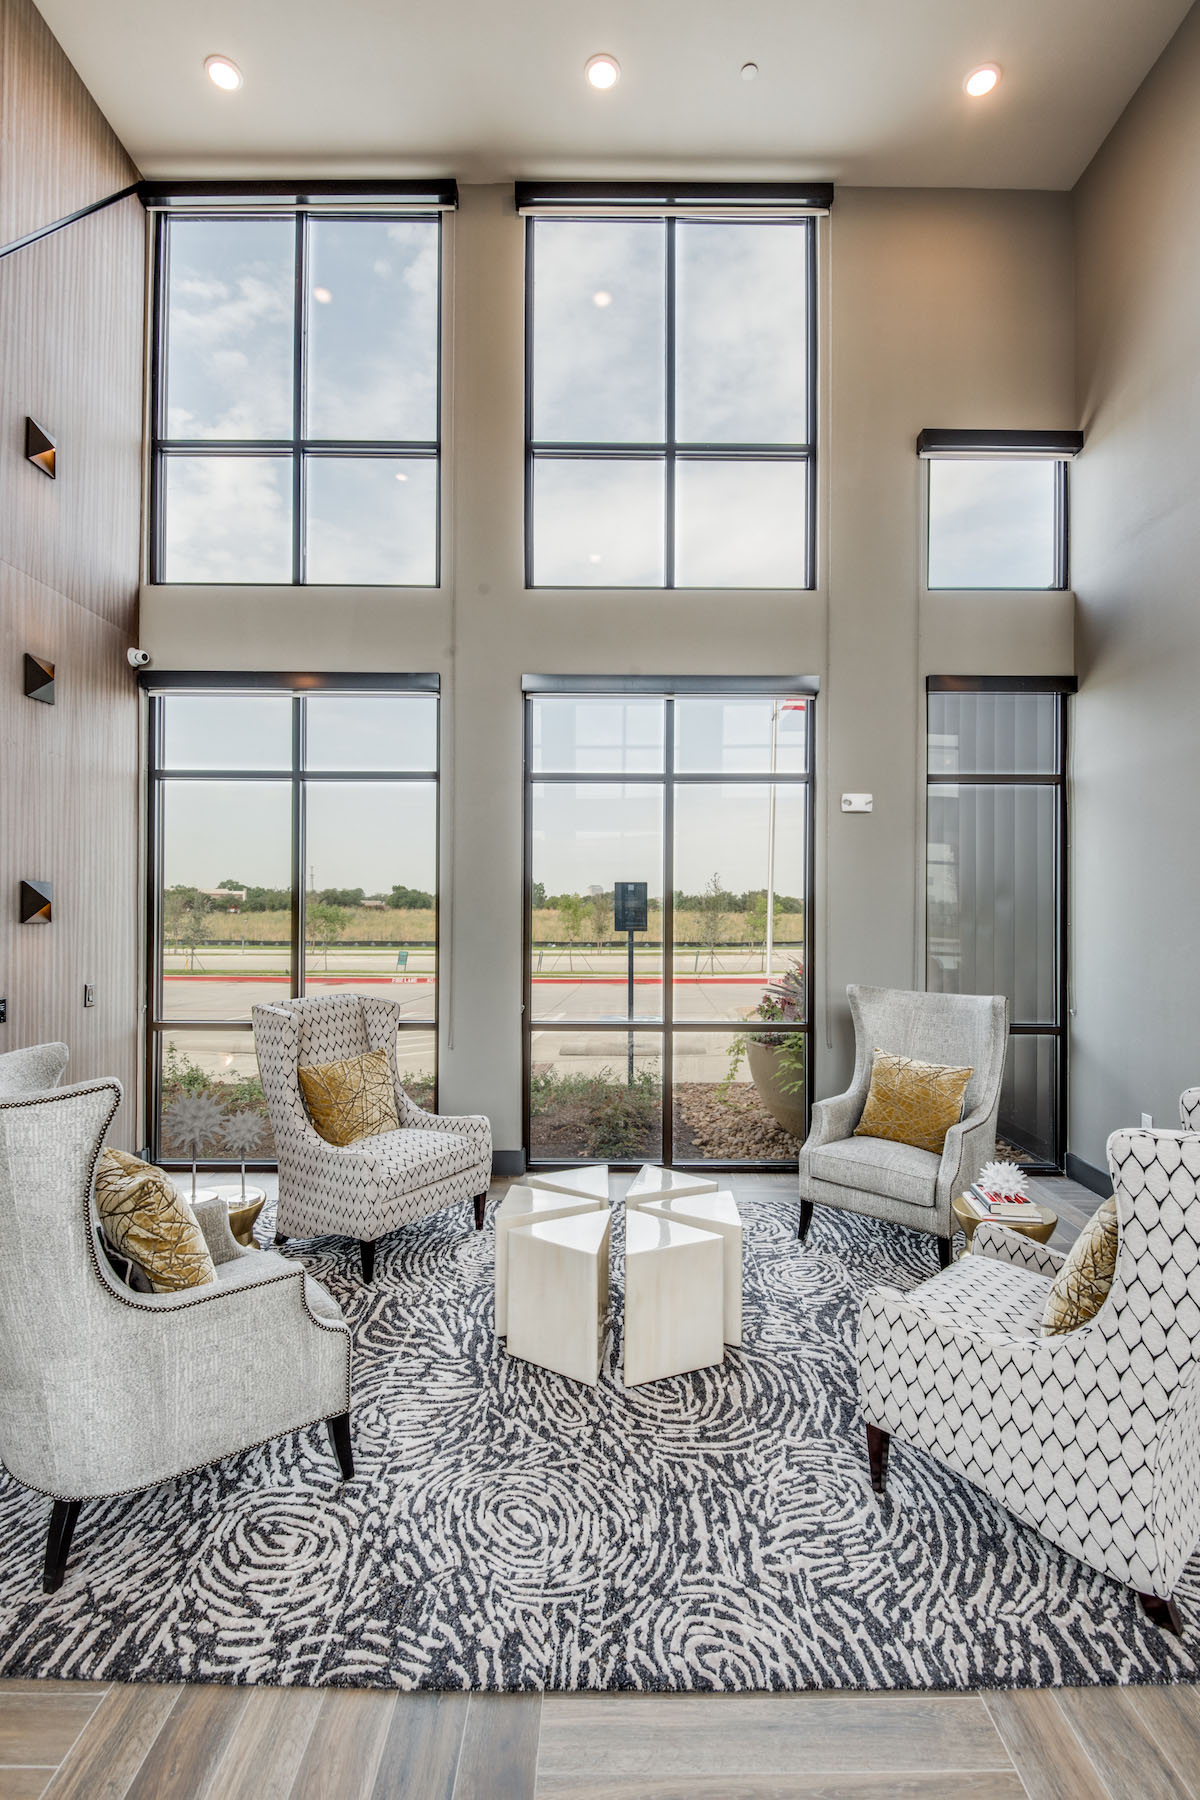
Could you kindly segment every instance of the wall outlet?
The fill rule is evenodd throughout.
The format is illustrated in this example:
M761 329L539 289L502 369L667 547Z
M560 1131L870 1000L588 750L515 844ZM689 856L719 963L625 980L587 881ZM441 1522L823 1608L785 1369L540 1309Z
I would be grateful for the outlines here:
M1153 1128L1153 1119L1151 1114L1147 1112L1141 1112L1141 1127L1148 1130Z
M843 793L841 797L841 811L849 813L870 813L873 809L873 795L868 793Z
M83 1004L85 1008L90 1008L94 1006L94 987L90 984L85 984L83 992Z

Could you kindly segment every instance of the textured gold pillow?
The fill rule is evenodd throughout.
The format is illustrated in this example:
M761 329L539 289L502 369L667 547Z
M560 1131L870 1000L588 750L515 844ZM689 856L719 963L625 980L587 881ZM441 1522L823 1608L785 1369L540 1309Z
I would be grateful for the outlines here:
M1069 1332L1093 1318L1107 1299L1114 1276L1119 1238L1116 1199L1110 1196L1098 1209L1076 1240L1051 1286L1042 1321L1042 1335L1056 1335Z
M97 1212L106 1237L119 1253L141 1265L155 1292L171 1292L214 1282L217 1275L205 1238L187 1202L164 1172L120 1150L105 1148L97 1164L94 1193Z
M297 1069L303 1097L315 1130L329 1143L342 1147L369 1136L399 1129L399 1119L386 1049L378 1049L350 1059Z
M926 1063L875 1048L869 1095L854 1134L900 1142L941 1155L947 1130L961 1120L966 1089L974 1069Z

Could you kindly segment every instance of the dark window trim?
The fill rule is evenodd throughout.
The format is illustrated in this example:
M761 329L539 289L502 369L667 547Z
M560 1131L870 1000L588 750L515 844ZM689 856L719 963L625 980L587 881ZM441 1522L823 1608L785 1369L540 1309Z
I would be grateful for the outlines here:
M804 939L805 1015L803 1024L763 1023L762 1030L780 1036L803 1035L806 1039L806 1133L814 1096L813 960L815 941L816 761L815 703L810 712L806 740L807 768L801 775L763 773L742 777L715 771L693 775L674 772L673 699L698 695L720 698L749 693L781 698L801 693L814 704L818 685L815 677L794 678L628 677L611 678L523 675L522 992L522 1132L527 1168L581 1166L593 1158L532 1158L531 1089L533 1032L540 1030L599 1031L658 1037L661 1041L662 1120L661 1164L666 1167L729 1172L777 1172L787 1164L706 1160L699 1163L673 1157L674 1114L673 1039L676 1033L692 1031L725 1032L731 1037L747 1029L746 1021L675 1020L672 955L674 941L674 786L735 781L808 787L805 854ZM532 791L535 784L578 785L590 780L610 786L638 781L659 786L663 792L662 1016L658 1019L609 1019L558 1021L535 1021L533 1003L532 909L533 825ZM533 699L545 694L647 693L665 700L664 767L656 773L632 777L614 773L584 777L565 771L547 772L533 769ZM637 1168L641 1161L611 1166ZM581 684L598 681L608 684L600 688Z
M152 308L149 584L191 587L331 586L367 591L397 587L419 592L442 587L442 555L445 248L441 213L451 207L412 211L339 208L334 197L360 194L403 197L406 188L428 193L428 184L361 183L311 183L305 191L329 193L329 205L315 208L298 199L294 207L268 205L248 217L294 215L293 404L292 437L284 439L179 439L166 436L167 297L169 281L169 220L240 216L226 208L204 205L204 198L220 190L239 195L293 193L295 184L230 182L146 184L180 196L180 206L151 207L156 212L151 257L154 274ZM308 223L341 219L363 222L371 219L436 221L438 270L436 306L436 440L363 439L317 439L306 434L304 417L308 311ZM305 466L310 457L429 459L437 465L433 583L309 583L305 566L307 549ZM220 458L249 456L287 458L291 465L291 573L289 579L273 582L167 582L165 576L165 471L169 459L186 456Z
M616 182L555 182L517 181L513 187L516 211L569 211L581 207L602 207L607 211L622 206L650 212L667 208L705 209L736 207L751 212L791 208L814 213L826 213L834 203L834 184L826 182L771 182L755 183L687 181L672 183Z
M816 497L818 442L817 359L817 237L812 215L773 222L805 232L806 442L802 444L726 443L678 440L675 427L676 302L675 216L665 216L664 439L627 444L535 440L533 432L534 394L534 229L538 217L526 215L524 367L525 469L524 514L524 585L526 590L573 592L727 592L748 591L768 593L809 592L816 588ZM708 587L675 582L676 499L675 480L678 463L691 461L748 462L786 462L803 466L806 506L803 568L799 582L789 586ZM652 584L568 584L534 581L534 476L536 462L584 459L650 461L663 464L663 580ZM604 184L562 184L564 188L595 187L611 197L617 190ZM659 196L655 204L662 208L662 189L650 187L643 192ZM623 184L631 192L642 192L643 184ZM710 195L714 184L694 184ZM749 217L729 224L753 222L752 209ZM727 184L743 194L755 191ZM647 217L654 217L647 199ZM563 217L571 216L564 203Z
M1007 584L961 585L930 582L932 526L932 510L928 499L930 482L926 482L925 557L925 591L932 593L963 592L1002 593L1056 592L1069 589L1070 555L1070 524L1068 462L1064 457L1010 456L937 457L928 455L925 459L931 466L934 461L975 460L985 461L1022 460L1046 460L1054 462L1053 568L1051 582L1041 587L1018 586Z
M290 205L299 208L357 201L381 203L392 202L417 208L457 209L459 202L457 181L447 178L421 182L384 179L344 180L143 180L137 187L147 209L177 211L195 208L225 210L240 201L264 201L282 209Z
M1078 690L1078 676L1071 675L1031 675L1008 677L985 675L926 675L926 692L1053 692L1074 695Z
M305 701L312 694L345 692L360 695L371 692L440 696L438 675L303 674L218 672L210 678L199 672L152 673L143 669L138 680L148 699L147 782L146 1028L144 1050L145 1142L150 1159L170 1169L191 1166L183 1160L161 1158L161 1040L168 1034L253 1032L250 1019L165 1019L163 1004L162 908L163 898L163 798L166 781L275 781L291 785L291 847L290 996L304 994L305 816L303 797L305 785L349 780L433 783L435 791L435 893L433 950L437 974L431 1018L404 1022L399 1031L432 1033L434 1046L434 1111L438 1106L442 929L441 835L442 717L438 707L433 769L421 771L326 771L306 768ZM162 766L163 698L178 692L245 693L258 690L290 692L292 703L292 767L262 771L250 769L175 770ZM199 1166L216 1171L235 1170L240 1162L203 1158ZM246 1167L273 1171L277 1161L259 1159Z
M1085 434L1079 430L1030 430L931 428L922 428L916 440L917 455L923 458L977 458L988 460L1009 456L1022 459L1037 458L1071 459L1083 450Z

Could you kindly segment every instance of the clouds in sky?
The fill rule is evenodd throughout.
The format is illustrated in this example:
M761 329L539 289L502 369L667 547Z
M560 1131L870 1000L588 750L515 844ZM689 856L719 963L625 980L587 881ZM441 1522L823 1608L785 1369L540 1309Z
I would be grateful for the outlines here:
M929 462L929 587L957 589L1036 589L1052 587L1055 577L1055 489L1058 468L1055 461L1013 458L989 460L933 460Z

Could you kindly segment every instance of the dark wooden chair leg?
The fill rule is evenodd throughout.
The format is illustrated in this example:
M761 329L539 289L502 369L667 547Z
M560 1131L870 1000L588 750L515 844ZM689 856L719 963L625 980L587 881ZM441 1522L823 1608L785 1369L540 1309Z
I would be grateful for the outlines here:
M275 1247L278 1248L285 1244L289 1241L287 1234L282 1233L277 1231L274 1236L273 1242Z
M80 1501L54 1500L47 1541L43 1578L43 1591L48 1594L56 1591L61 1587L75 1527L81 1505Z
M943 1270L949 1267L953 1259L953 1238L949 1236L938 1236L937 1242L939 1265Z
M367 1240L360 1240L359 1244L362 1278L364 1284L370 1284L374 1279L375 1252L376 1246L375 1241Z
M331 1446L337 1459L342 1479L351 1480L354 1476L354 1465L350 1427L350 1416L348 1412L326 1420L326 1424Z
M799 1241L803 1243L806 1239L811 1226L814 1210L814 1203L806 1200L800 1200L800 1215L797 1236Z
M474 1197L474 1224L476 1230L480 1230L484 1227L487 1198L488 1197L486 1189L483 1193Z
M1144 1612L1150 1621L1161 1629L1179 1637L1183 1635L1182 1622L1175 1600L1169 1596L1164 1598L1139 1592L1138 1596Z
M874 1492L881 1495L885 1494L890 1434L882 1429L869 1423L865 1426L872 1487Z

